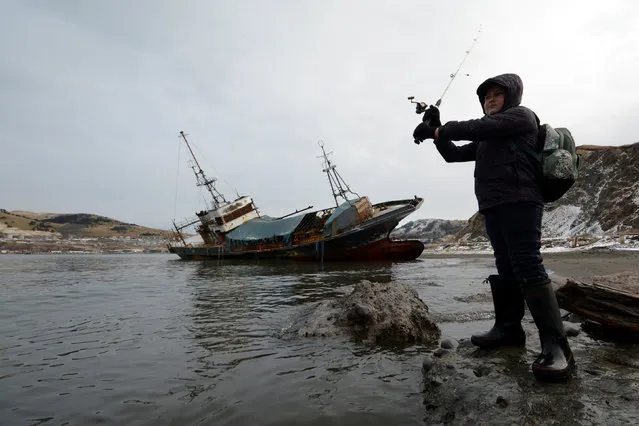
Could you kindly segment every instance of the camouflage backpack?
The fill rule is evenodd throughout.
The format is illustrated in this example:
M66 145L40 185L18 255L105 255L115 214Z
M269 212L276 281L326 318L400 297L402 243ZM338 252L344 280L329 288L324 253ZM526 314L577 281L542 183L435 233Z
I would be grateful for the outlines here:
M539 161L539 182L544 200L544 202L553 202L562 197L573 185L578 177L580 158L576 151L575 142L568 128L554 128L547 124L539 125L539 133L537 147L535 151L530 147L531 154Z

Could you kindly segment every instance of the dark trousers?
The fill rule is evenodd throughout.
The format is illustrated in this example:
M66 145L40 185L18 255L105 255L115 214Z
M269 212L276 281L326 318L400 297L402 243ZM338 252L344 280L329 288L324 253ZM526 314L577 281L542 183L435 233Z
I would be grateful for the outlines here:
M494 252L496 268L501 279L505 281L516 282L523 287L541 285L548 277L544 267L540 253L541 241L541 224L543 212L543 206L534 203L524 202L518 202L494 207L484 211L486 229Z

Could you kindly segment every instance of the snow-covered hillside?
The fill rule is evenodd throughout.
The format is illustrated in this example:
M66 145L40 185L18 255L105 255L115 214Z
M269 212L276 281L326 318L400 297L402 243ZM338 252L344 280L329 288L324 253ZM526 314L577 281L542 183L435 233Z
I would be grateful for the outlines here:
M560 237L589 234L595 235L616 233L618 229L639 229L639 142L631 145L616 147L603 147L591 146L579 147L578 152L581 156L580 176L574 186L560 200L545 207L543 226L544 237Z
M639 142L631 145L615 147L589 146L580 146L577 150L581 157L580 177L572 188L559 200L545 206L542 234L544 239L561 238L570 238L576 236L592 236L613 235L625 230L639 230ZM395 231L394 236L405 238L417 238L426 241L433 241L445 235L452 227L446 229L446 221L438 219L425 219L411 222ZM467 221L451 221L459 224L460 230L450 240L459 243L487 241L482 215L476 213ZM439 227L445 227L440 232Z
M424 219L423 219L410 222L394 230L391 236L400 239L418 239L424 242L436 242L442 238L456 233L461 230L466 223L465 220Z

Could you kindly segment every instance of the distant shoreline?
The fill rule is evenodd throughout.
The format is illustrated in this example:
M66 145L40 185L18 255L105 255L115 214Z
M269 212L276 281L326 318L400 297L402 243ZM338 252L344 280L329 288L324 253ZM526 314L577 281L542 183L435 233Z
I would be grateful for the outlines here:
M608 256L612 257L621 256L639 257L639 249L635 248L617 248L613 249L592 248L588 249L576 249L561 251L542 251L541 253L544 258L549 258L562 257L571 258L580 257L585 255L594 256ZM120 255L143 254L171 254L166 248L146 249L141 250L129 249L106 251L37 251L26 252L1 250L0 255L103 255L107 255L116 254ZM487 251L478 251L469 250L465 251L426 251L417 259L446 258L492 258L494 253Z

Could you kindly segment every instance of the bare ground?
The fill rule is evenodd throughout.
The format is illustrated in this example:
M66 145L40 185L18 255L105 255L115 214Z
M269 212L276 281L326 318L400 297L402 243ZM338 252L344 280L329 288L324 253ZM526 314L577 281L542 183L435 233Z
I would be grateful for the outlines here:
M579 280L587 280L596 275L606 275L624 271L633 272L639 275L639 251L586 251L584 252L573 252L546 254L543 256L546 267L559 278L571 278Z
M576 317L565 324L571 332L569 338L578 366L572 380L566 383L548 384L537 382L530 371L530 364L539 352L539 342L536 328L528 312L523 322L527 337L526 348L489 351L477 349L465 338L455 348L446 350L440 348L427 355L424 360L424 403L427 413L425 424L460 424L464 425L491 424L543 425L550 424L572 425L607 424L639 424L639 344L635 337L614 335L592 323L583 323ZM596 275L604 275L627 271L639 273L639 252L570 252L544 255L544 261L554 281L560 282L567 278L587 280Z

